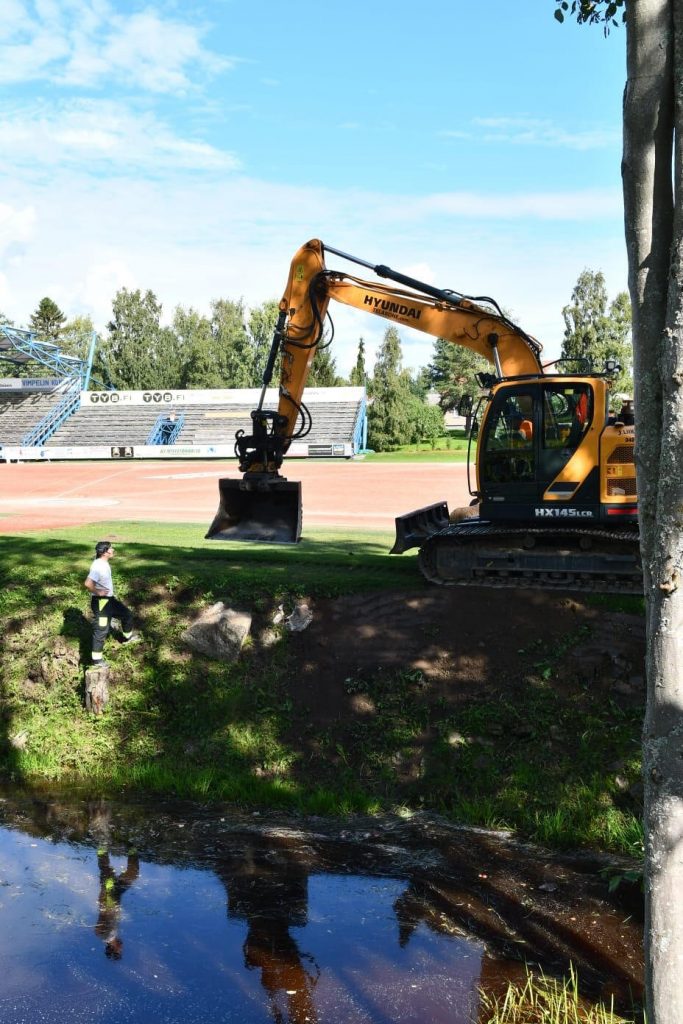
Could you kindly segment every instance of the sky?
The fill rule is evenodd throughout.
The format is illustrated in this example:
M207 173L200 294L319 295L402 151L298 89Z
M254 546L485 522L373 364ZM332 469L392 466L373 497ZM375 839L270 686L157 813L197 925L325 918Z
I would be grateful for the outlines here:
M165 0L0 0L0 312L24 326L42 297L50 296L69 317L88 316L104 330L118 288L153 290L169 323L177 304L208 314L214 298L242 299L247 308L281 296L295 250L312 237L366 260L464 294L493 296L512 318L542 342L547 358L559 356L564 327L562 313L582 270L603 271L610 299L627 287L620 174L622 93L625 73L625 33L554 20L555 0L346 0L342 5L310 0L205 0L190 4ZM349 374L362 336L369 370L387 323L334 304L334 354L339 372ZM431 360L434 339L401 327L404 365L416 370ZM358 271L330 255L329 268Z

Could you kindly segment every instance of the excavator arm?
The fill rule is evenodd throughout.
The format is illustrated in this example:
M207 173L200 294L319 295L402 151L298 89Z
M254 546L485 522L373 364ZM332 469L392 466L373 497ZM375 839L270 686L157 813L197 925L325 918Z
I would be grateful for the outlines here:
M266 368L259 406L251 413L252 433L237 432L236 445L242 480L220 480L220 508L206 536L216 539L272 540L278 542L296 542L300 534L300 484L289 482L278 473L291 440L305 436L310 429L310 417L301 398L318 347L323 343L325 320L331 300L462 346L486 358L493 366L496 379L543 373L540 343L512 322L490 297L472 298L447 289L439 289L382 265L374 265L327 246L316 238L300 248L292 261ZM326 251L371 270L378 278L393 282L369 281L325 266ZM279 400L277 410L263 408L267 389L280 354Z

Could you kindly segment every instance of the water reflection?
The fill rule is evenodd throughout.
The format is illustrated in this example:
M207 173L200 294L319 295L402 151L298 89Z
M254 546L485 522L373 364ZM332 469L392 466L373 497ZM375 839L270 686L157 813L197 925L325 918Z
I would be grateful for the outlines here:
M259 972L260 982L268 998L272 1019L279 1024L286 1021L295 1024L318 1021L313 995L322 971L314 955L301 950L290 929L304 929L308 922L308 874L295 857L282 852L277 855L257 841L245 846L236 857L219 860L216 870L227 890L228 917L247 922L248 930L243 947L244 962L246 969Z
M469 1024L477 1015L479 985L497 988L506 977L520 975L522 961L540 959L547 971L566 966L579 950L584 918L590 913L589 927L603 939L609 925L609 957L620 957L621 977L633 977L638 966L637 925L624 924L624 914L578 892L579 875L556 875L572 892L572 903L554 914L526 900L534 884L538 891L548 865L527 849L519 895L497 875L492 851L449 833L440 849L396 832L368 834L363 842L348 843L341 828L333 835L203 814L199 809L172 810L86 801L32 800L0 803L0 920L0 1024L5 1021L140 1022L153 1018L163 1024L239 1021L243 1024L400 1024L406 1022ZM503 959L511 951L517 962Z
M97 854L100 882L100 889L98 901L99 915L95 928L95 933L104 943L105 955L112 959L120 959L123 951L123 941L119 934L119 928L121 917L121 899L124 893L139 877L139 859L136 853L129 853L125 870L117 874L110 862L109 852L100 848Z
M376 1024L424 1020L466 1024L475 999L482 947L427 932L414 936L409 953L400 948L394 909L406 887L405 881L389 877L312 873L298 862L294 848L271 849L258 838L241 839L240 845L208 867L159 865L132 852L124 854L73 842L51 842L4 828L0 830L0 961L4 983L0 1001L0 1021L131 1021L190 1022L239 1021L248 1024L319 1024L342 1021Z

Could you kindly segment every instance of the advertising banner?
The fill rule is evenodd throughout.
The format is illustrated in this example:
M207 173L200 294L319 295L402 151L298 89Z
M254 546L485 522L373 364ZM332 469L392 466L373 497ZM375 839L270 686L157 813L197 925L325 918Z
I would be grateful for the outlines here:
M176 390L123 391L82 391L80 397L80 408L115 405L136 406L155 406L161 409L173 407L181 408L185 405L220 405L231 404L253 408L257 407L261 396L261 389L208 389ZM306 404L325 402L360 401L364 393L364 388L343 387L341 388L313 388L305 389L303 399ZM266 391L265 406L271 408L278 406L278 389L272 388Z

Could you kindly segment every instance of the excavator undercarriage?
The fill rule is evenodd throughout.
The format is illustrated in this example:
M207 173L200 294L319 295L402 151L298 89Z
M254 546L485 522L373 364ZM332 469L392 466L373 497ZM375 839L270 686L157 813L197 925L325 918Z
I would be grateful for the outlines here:
M620 530L582 527L549 528L510 525L471 519L464 522L448 525L420 543L418 561L421 572L431 582L442 585L559 589L586 592L642 594L643 584L638 529L630 526Z

